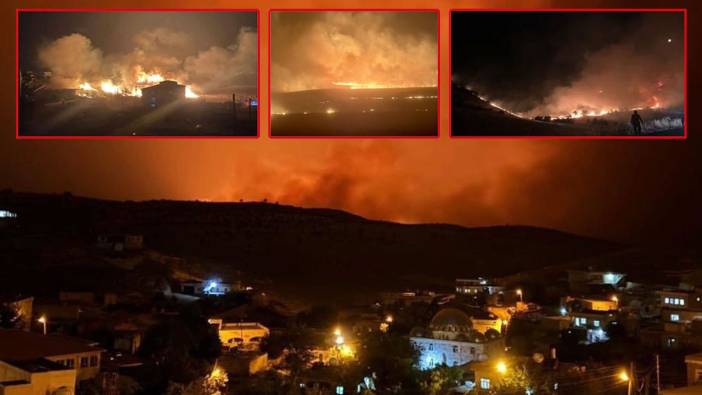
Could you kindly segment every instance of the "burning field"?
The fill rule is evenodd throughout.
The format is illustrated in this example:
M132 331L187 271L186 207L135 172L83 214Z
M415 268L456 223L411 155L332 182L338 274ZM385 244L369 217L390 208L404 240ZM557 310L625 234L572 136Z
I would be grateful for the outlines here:
M683 12L458 12L452 14L452 135L597 135L684 136L684 110L685 86L684 51L685 46L684 17ZM491 30L490 26L505 26L486 39L479 33Z
M271 135L276 136L436 136L438 132L438 48L438 20L435 12L378 12L273 12L271 18Z
M19 16L19 135L163 135L256 135L257 102L257 18L255 12L104 12L21 12Z

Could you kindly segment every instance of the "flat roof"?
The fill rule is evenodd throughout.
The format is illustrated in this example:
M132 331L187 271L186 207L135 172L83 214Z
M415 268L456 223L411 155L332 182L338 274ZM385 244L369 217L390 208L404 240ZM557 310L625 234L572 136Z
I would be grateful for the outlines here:
M46 335L30 332L15 330L0 330L0 360L11 361L30 361L48 357L72 354L103 351L96 343L86 340L67 336L50 334Z
M34 359L36 360L14 361L3 361L10 365L30 373L37 373L50 371L63 370L70 370L72 369L65 366L55 362L49 360L44 358Z

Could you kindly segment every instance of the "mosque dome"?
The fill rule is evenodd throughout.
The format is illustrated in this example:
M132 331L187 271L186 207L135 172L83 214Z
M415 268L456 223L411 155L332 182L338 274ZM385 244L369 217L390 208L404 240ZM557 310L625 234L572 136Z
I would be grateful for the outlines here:
M429 326L432 331L464 333L471 332L472 324L470 316L465 312L457 308L451 307L447 307L437 312L432 319Z

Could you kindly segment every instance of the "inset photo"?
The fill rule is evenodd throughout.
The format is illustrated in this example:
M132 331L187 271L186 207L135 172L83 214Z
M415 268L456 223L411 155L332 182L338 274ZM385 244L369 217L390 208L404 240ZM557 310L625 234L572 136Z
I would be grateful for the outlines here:
M271 10L270 18L270 135L276 137L438 137L438 12L414 10L390 11L383 10L363 11L340 10L313 11Z
M626 11L466 11L451 11L451 136L570 136L652 138L686 138L686 15L684 10Z
M258 136L258 11L119 11L87 12L66 10L46 11L18 10L18 137L186 136L191 137L218 136Z

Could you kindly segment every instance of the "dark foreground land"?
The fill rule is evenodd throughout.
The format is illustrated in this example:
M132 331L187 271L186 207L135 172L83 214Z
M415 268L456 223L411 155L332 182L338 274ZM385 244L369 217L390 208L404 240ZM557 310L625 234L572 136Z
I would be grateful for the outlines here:
M198 99L194 100L187 99L172 103L153 109L144 106L139 98L127 97L87 98L75 98L50 102L34 102L21 105L19 111L19 136L257 136L256 109L250 112L244 108L239 108L235 115L231 103L208 103Z
M504 111L479 98L475 92L453 86L452 91L451 130L452 136L634 136L628 121L630 114L625 112L615 113L597 117L584 117L575 119L559 120L538 120L519 117ZM680 121L682 114L663 111L649 110L642 110L642 115L646 124L642 136L684 136L684 129ZM678 125L674 122L678 118Z
M404 88L402 89L345 89L315 90L287 93L273 93L274 112L271 116L271 132L273 136L434 136L438 135L437 98L437 88Z
M59 286L81 288L81 283L109 287L133 277L130 270L95 256L93 252L99 234L143 234L146 249L177 258L180 263L169 269L203 275L241 273L269 284L268 288L306 300L322 297L330 300L350 299L373 295L373 291L410 287L451 286L456 277L501 276L535 268L588 258L624 248L617 244L547 229L521 226L474 228L440 224L408 225L367 219L341 211L325 209L308 209L265 203L209 203L190 201L155 201L133 202L108 201L63 195L28 194L6 191L0 193L0 208L18 213L13 225L0 229L0 287L14 287L18 278L33 280L22 284L21 292L56 293ZM60 285L54 280L58 275L63 279Z

